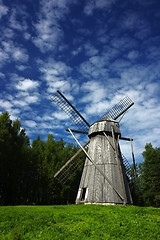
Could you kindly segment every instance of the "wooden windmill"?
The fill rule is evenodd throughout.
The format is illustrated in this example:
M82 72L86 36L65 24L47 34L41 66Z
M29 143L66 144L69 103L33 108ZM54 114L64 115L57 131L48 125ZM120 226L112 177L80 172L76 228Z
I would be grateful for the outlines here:
M66 129L70 132L81 148L80 147L79 151L53 176L63 183L65 183L70 175L75 172L76 167L81 163L78 157L81 151L85 152L86 157L76 200L77 204L81 203L90 204L88 203L111 204L132 204L132 200L128 184L128 179L126 170L129 170L126 166L127 161L120 151L119 139L131 140L128 138L121 137L119 122L115 120L123 115L134 103L128 96L123 99L97 121L90 125L63 95L59 90L50 98L73 120L80 130L76 130ZM88 134L89 140L82 146L74 134L74 132L84 134ZM84 148L89 145L88 151Z

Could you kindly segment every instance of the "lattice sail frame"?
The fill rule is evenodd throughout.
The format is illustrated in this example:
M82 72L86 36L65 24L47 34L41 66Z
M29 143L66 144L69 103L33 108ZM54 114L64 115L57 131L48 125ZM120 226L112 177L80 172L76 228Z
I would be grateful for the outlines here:
M125 170L126 174L130 180L132 178L131 173L131 166L129 162L122 152L121 153L122 160Z
M85 154L83 151L78 155L64 168L63 169L59 174L57 174L55 178L61 183L64 184L72 178L74 174L76 174L78 170L81 170L84 165L86 157L85 158Z
M107 117L111 118L115 120L119 117L133 105L135 103L127 96L124 98L111 109L100 118L101 120L105 118L106 117Z
M80 130L89 132L89 126L90 126L89 124L82 116L72 105L62 94L60 91L57 91L55 94L50 97L64 112L68 115L77 126Z

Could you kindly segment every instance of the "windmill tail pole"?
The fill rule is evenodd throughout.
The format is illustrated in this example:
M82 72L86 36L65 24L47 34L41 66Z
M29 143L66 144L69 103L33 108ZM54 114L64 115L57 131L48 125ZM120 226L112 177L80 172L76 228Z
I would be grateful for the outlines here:
M135 159L133 150L133 146L132 141L134 139L130 138L131 146L132 153L133 163L135 176L135 179L137 179L137 175L136 168Z
M86 155L87 157L90 161L95 167L102 175L104 178L109 184L120 198L123 202L124 200L124 199L114 186L113 186L111 182L107 177L101 170L94 162L91 157L90 157L86 151L75 136L74 136L73 132L69 129L68 129L71 134L74 138L78 144L82 149Z

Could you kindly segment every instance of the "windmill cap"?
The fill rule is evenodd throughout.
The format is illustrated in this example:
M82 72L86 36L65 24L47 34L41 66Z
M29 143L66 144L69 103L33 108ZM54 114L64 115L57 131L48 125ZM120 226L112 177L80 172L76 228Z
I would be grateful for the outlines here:
M110 121L118 123L117 121L107 116L103 118L95 122L107 121Z
M105 118L98 121L92 124L90 127L88 135L89 136L96 133L105 132L109 132L109 134L112 130L111 131L111 126L113 126L114 132L118 134L122 134L120 132L119 125L120 124L116 121L112 119L109 119L107 116L107 119Z

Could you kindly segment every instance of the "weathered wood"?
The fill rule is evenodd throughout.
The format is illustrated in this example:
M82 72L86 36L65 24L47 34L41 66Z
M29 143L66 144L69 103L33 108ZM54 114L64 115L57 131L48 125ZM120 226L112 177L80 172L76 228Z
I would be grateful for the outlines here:
M88 132L77 130L71 130L72 132L85 134L86 134L87 136ZM67 129L65 130L69 132L69 130Z
M124 168L121 163L121 156L118 141L120 136L120 132L118 122L111 120L102 120L91 125L89 130L90 144L88 150L88 155L85 162L77 196L76 201L77 204L81 203L81 194L84 188L88 189L87 190L87 195L83 201L85 204L90 203L116 204L132 204L132 200L130 194L127 179ZM115 135L115 145L113 140L111 126L113 127ZM115 148L117 152L116 155Z
M112 183L104 173L105 172L101 171L101 169L97 166L93 160L86 151L75 136L70 129L68 129L76 141L82 149L86 155L87 157L90 161L95 167L98 171L105 179L108 183L113 189L123 202L124 199L118 191L113 185Z
M132 140L133 142L133 139L131 138L121 137L120 135L120 140L131 141Z
M135 159L133 149L132 139L130 137L131 146L132 156L134 169L135 175L135 180L137 178L137 174L136 169Z
M112 125L111 127L113 140L115 152L115 157L117 164L119 172L120 178L121 189L123 192L124 196L125 196L125 185L123 184L123 180L122 171L120 159L118 148L119 142L119 134L117 137L117 141L116 143L114 129ZM124 201L123 204L126 204L127 200L125 197L124 197Z

